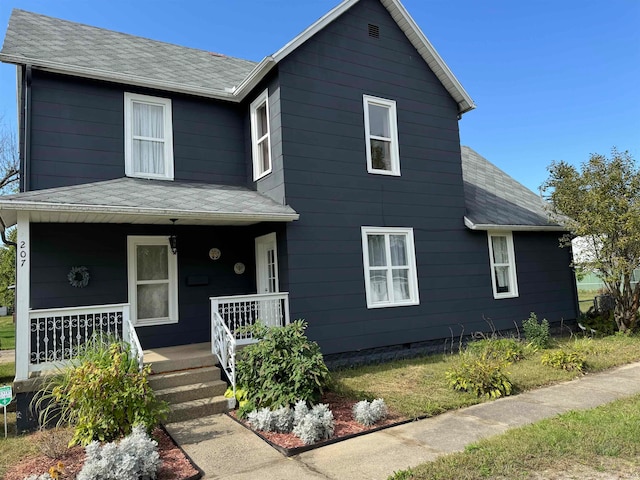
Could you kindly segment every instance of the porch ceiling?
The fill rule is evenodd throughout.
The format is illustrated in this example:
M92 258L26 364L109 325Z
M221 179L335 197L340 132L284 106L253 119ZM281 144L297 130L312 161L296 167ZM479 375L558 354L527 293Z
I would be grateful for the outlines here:
M289 222L298 219L299 215L289 206L279 204L264 195L244 187L236 186L126 178L118 179L73 186L39 190L0 197L0 215L6 226L16 224L18 212L30 212L30 222L75 223L122 223L145 224L168 224L170 219L177 219L180 225L248 225L266 221L275 222Z

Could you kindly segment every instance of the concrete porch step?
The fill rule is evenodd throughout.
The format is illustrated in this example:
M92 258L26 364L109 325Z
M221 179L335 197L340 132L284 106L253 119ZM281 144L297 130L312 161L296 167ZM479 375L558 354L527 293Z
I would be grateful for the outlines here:
M149 378L150 386L156 391L187 385L191 385L220 380L220 368L213 366L207 366L209 367L195 368L187 370L171 371L164 373L152 374Z
M226 382L219 380L215 380L205 382L183 385L157 390L155 390L156 398L167 402L171 404L175 404L199 399L210 398L223 395L227 388Z
M164 423L173 423L195 419L214 414L224 413L228 411L228 399L222 396L210 397L212 398L198 399L174 404L170 405L170 410Z

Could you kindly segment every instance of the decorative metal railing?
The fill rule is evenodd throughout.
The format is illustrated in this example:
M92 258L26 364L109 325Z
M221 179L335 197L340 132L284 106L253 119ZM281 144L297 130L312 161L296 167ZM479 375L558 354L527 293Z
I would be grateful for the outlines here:
M238 345L253 343L252 335L242 329L259 321L268 326L283 326L289 323L289 311L288 292L277 293L231 296L210 298L213 312L217 312L230 332L234 337Z
M235 390L236 386L235 363L236 341L233 335L218 312L212 308L211 315L212 320L211 337L211 345L212 353L217 356L222 368L225 372L233 390L234 396L231 407L235 407Z
M129 304L108 305L31 310L29 314L30 339L29 372L41 371L63 364L76 357L79 350L89 339L96 337L100 339L116 338L125 340L129 343L141 367L143 359L142 349L134 327L129 320Z

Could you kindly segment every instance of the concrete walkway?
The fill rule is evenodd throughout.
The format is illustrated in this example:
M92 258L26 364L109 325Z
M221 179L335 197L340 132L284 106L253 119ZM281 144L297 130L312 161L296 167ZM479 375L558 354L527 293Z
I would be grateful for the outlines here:
M166 426L168 431L205 473L205 479L252 479L268 480L343 479L385 479L395 471L433 460L442 455L463 450L465 446L482 438L502 433L511 428L535 422L570 410L591 408L621 398L640 393L640 363L635 363L601 373L588 375L579 379L447 413L435 417L398 426L316 449L287 459L255 435L223 414Z
M0 350L0 363L11 363L15 361L15 350L11 349L12 350Z

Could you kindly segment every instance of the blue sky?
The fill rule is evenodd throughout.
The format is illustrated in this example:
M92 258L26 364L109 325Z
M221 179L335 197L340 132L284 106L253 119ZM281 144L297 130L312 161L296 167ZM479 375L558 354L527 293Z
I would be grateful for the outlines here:
M526 2L507 0L404 0L403 4L477 104L477 109L464 115L460 123L462 144L470 146L535 192L547 176L546 167L554 160L563 160L578 165L595 152L608 154L612 146L629 151L640 162L640 15L640 0L533 0ZM274 52L337 4L337 0L0 0L0 34L3 38L11 8L19 8L100 27L257 61ZM8 122L15 122L15 67L0 64L0 113Z

